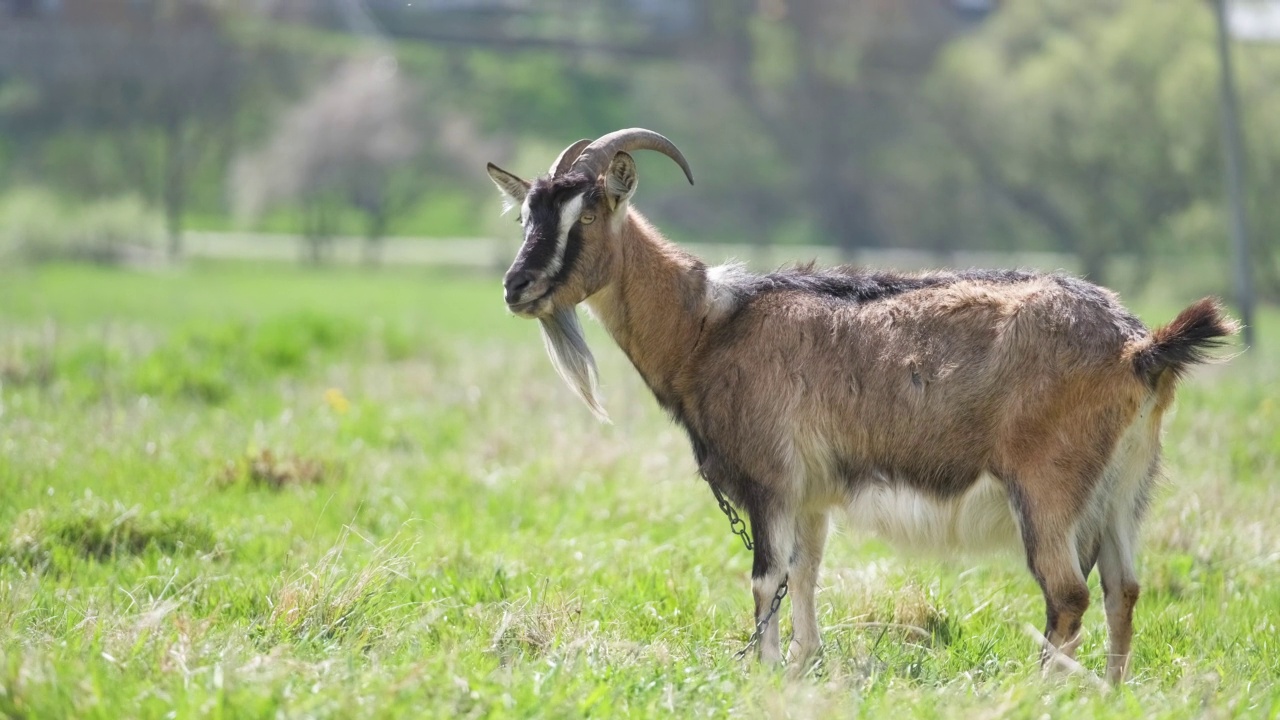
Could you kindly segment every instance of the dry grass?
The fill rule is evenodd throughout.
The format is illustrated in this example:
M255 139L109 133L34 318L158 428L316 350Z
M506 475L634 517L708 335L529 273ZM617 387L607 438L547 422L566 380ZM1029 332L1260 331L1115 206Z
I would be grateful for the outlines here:
M388 606L387 598L395 596L394 584L406 580L410 562L405 553L409 548L403 540L395 538L376 545L364 538L357 536L360 541L372 548L369 556L354 567L344 559L351 536L351 529L346 527L335 545L317 562L303 567L272 589L268 599L270 610L262 627L262 636L269 643L285 641L300 643L337 641L355 633L367 641L393 633L401 628L398 622L388 623L384 611Z
M318 485L335 481L343 475L342 465L336 461L303 456L298 454L278 455L269 448L227 461L215 477L216 483L222 487L242 485L278 490L290 487Z

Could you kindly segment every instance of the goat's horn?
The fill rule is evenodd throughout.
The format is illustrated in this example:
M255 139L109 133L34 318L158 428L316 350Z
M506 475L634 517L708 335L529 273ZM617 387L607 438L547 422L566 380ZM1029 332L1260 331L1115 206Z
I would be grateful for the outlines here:
M591 140L587 139L581 139L568 146L557 158L549 170L552 178L562 175L578 158L582 151L591 144Z
M683 155L673 143L663 136L650 130L639 128L632 128L613 132L603 136L586 146L581 152L573 166L591 176L599 176L605 171L618 153L644 149L658 151L669 157L681 167L690 183L693 184L693 177L688 164Z

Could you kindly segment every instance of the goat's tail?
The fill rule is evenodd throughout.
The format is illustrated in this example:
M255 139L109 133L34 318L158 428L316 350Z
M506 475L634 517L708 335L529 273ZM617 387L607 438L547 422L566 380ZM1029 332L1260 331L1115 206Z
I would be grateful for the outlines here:
M1167 370L1172 371L1174 379L1182 376L1192 365L1205 362L1211 358L1206 351L1226 344L1224 339L1235 334L1239 329L1239 324L1224 313L1220 303L1216 298L1206 297L1186 308L1170 323L1153 331L1148 344L1134 352L1133 361L1135 372L1154 387L1160 376Z

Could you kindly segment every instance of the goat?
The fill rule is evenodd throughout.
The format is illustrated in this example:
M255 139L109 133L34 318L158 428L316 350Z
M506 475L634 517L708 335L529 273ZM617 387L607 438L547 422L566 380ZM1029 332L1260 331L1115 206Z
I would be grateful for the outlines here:
M777 616L769 608L784 582L792 594L792 661L805 666L821 648L814 596L832 508L846 508L854 523L899 544L946 551L1020 546L1046 600L1046 651L1073 656L1083 613L1091 600L1086 579L1096 564L1101 575L1110 642L1106 674L1112 684L1122 681L1130 653L1133 611L1140 589L1134 566L1137 532L1159 464L1160 425L1180 376L1238 328L1211 297L1191 305L1164 327L1151 332L1106 289L1067 275L1003 270L907 274L807 267L755 275L736 265L712 267L670 243L630 205L638 181L631 151L650 148L669 156L693 183L688 163L673 143L655 132L636 128L570 144L542 177L530 182L490 164L487 171L523 224L523 244L504 279L505 300L512 314L541 320L546 347L559 373L602 420L594 362L574 310L583 302L627 355L662 407L687 431L701 476L748 515L755 540L752 579L761 661L782 662Z

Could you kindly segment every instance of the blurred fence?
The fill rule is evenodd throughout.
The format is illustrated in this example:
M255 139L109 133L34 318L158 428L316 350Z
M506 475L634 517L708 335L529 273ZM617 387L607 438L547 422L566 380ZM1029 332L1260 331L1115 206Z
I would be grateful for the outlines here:
M379 253L380 262L387 265L436 266L494 272L506 271L517 250L517 239L388 237L383 240ZM1079 262L1070 254L1051 252L958 251L944 254L906 249L870 249L857 252L854 261L859 265L910 270L941 267L1013 267L1077 271ZM187 241L188 256L199 259L291 262L308 257L308 239L301 235L256 233L190 232ZM757 245L718 243L681 243L682 247L712 264L739 261L761 271L813 261L826 266L844 262L839 248L823 245ZM366 261L365 239L354 236L333 237L327 256L328 261L341 264L358 264Z

